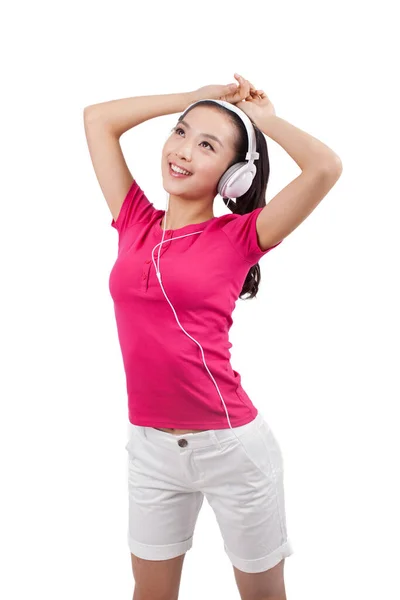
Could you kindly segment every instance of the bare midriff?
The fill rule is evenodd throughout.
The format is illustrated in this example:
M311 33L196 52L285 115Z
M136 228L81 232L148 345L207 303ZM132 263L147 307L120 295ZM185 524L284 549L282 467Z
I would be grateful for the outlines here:
M188 433L197 433L203 431L207 431L205 430L185 430L166 428L154 428L164 432L169 433L176 435L182 435Z

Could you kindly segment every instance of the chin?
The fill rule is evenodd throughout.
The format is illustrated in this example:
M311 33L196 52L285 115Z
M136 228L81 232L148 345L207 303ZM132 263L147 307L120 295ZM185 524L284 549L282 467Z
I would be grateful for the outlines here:
M180 186L178 181L175 185L173 181L171 182L169 177L167 176L163 176L163 179L162 184L165 191L169 194L180 196L182 191L182 186Z

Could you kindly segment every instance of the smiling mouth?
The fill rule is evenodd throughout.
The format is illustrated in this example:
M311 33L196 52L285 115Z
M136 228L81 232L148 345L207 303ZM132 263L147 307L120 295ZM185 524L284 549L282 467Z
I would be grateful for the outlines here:
M172 167L172 163L169 163L169 171L172 176L179 177L188 177L192 175L192 173L186 171L185 173L181 173L180 171L175 171ZM185 171L184 169L181 170Z

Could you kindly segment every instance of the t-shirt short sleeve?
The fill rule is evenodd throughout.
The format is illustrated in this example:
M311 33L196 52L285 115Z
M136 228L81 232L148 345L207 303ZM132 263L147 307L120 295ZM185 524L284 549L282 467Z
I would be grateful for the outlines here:
M256 221L259 214L265 207L260 207L244 215L234 214L230 220L224 225L222 229L230 240L231 243L240 255L248 262L254 265L266 254L271 250L281 244L282 240L276 244L265 250L262 250L259 245L256 227Z
M134 180L122 204L117 220L112 219L111 226L113 227L121 234L133 224L150 219L155 210L156 210L136 181Z

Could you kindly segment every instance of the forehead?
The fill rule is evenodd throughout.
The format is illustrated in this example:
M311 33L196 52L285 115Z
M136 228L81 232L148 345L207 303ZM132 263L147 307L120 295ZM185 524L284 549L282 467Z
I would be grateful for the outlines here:
M190 110L182 119L189 124L191 132L196 135L200 134L209 133L216 135L223 141L233 141L234 135L234 127L228 116L223 113L223 112L208 106L197 106Z

